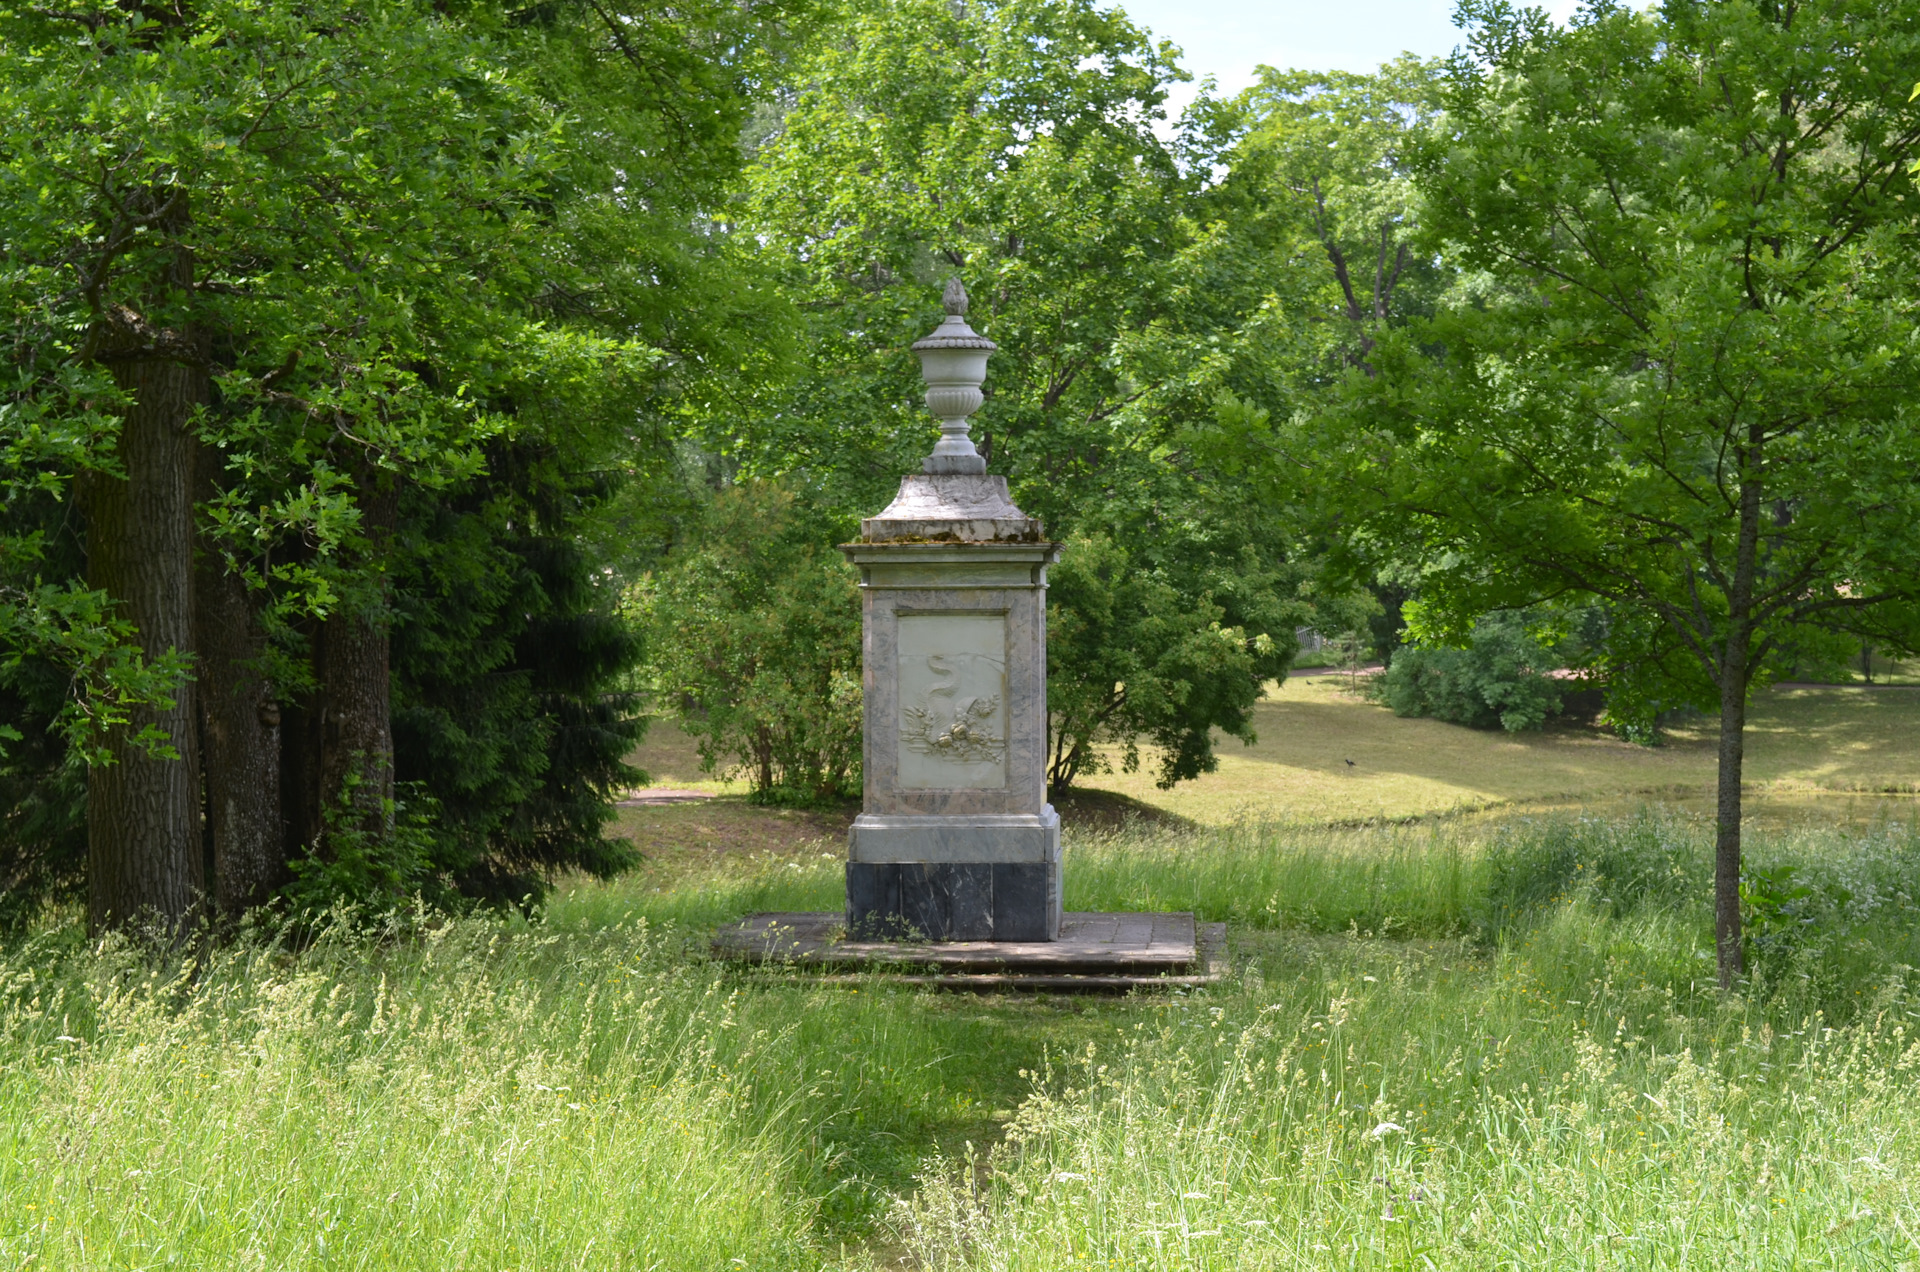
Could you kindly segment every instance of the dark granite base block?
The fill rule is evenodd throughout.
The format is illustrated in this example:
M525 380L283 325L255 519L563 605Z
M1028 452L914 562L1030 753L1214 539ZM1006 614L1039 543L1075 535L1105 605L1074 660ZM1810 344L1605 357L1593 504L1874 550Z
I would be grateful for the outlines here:
M898 866L890 863L880 864L848 863L846 870L846 918L849 935L857 940L894 940L908 938L911 934L906 929L900 895L900 874Z
M1058 936L1059 868L1056 863L914 862L888 863L849 862L846 871L848 933L858 939L919 939L937 941L1048 941Z
M1060 872L1051 862L1017 863L999 862L991 866L993 939L1005 941L1043 941L1052 939L1057 933L1051 929L1053 882Z
M985 863L894 863L900 878L900 912L908 928L938 940L993 940L992 866Z

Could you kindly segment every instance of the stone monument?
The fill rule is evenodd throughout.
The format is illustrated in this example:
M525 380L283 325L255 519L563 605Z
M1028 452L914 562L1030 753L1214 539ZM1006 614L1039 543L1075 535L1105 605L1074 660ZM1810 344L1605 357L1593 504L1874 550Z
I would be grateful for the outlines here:
M920 356L928 409L940 422L940 438L919 473L904 477L892 505L861 523L861 539L841 548L861 570L864 623L864 803L850 833L846 923L854 938L897 937L947 941L1053 941L1061 931L1060 819L1046 799L1046 572L1059 550L1011 500L1005 477L990 476L970 437L968 418L980 406L988 356L997 347L966 322L967 296L957 277L945 287L945 320L913 349Z

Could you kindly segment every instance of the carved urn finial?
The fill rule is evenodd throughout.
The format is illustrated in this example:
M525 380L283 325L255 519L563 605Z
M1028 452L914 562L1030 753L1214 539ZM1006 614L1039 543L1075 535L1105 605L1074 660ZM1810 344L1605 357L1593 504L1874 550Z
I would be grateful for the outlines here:
M930 335L911 346L921 359L927 409L941 422L941 436L932 453L922 463L927 474L983 474L987 465L970 440L968 417L981 406L987 358L998 346L972 330L965 318L969 298L958 275L947 281L942 300L947 316Z

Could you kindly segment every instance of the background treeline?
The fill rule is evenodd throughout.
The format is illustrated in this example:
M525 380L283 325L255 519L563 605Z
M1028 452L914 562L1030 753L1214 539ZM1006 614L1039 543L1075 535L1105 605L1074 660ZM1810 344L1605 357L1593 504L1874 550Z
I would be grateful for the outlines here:
M1860 649L1913 647L1919 441L1911 419L1920 3L1677 0L1648 13L1597 0L1564 27L1499 0L1466 0L1458 53L1363 75L1267 70L1250 90L1167 113L1178 51L1089 0L794 0L666 6L586 4L0 6L0 225L7 239L4 587L8 743L0 858L14 909L84 888L96 925L152 910L178 923L205 894L230 916L284 892L299 906L413 895L512 904L564 869L615 872L628 857L599 833L644 712L672 715L767 800L833 800L858 792L858 623L851 574L836 552L931 441L909 344L937 322L943 281L965 279L975 325L1000 344L973 436L1020 503L1067 545L1050 594L1051 781L1057 791L1110 765L1150 765L1167 785L1207 771L1309 626L1399 657L1379 689L1397 711L1532 728L1576 697L1640 741L1675 707L1717 713L1723 730L1718 896L1724 973L1737 963L1740 740L1752 688Z

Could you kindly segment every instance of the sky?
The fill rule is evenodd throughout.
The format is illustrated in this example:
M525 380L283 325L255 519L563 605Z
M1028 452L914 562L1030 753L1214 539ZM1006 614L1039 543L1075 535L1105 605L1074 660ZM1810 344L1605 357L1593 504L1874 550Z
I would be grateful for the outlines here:
M1137 22L1184 49L1181 64L1198 78L1211 73L1226 93L1251 85L1255 66L1263 63L1282 68L1367 71L1407 50L1428 57L1448 54L1460 41L1461 32L1450 23L1454 0L1115 0ZM1556 19L1564 20L1575 7L1574 0L1548 0L1545 6ZM1176 109L1192 96L1190 85L1172 99Z

